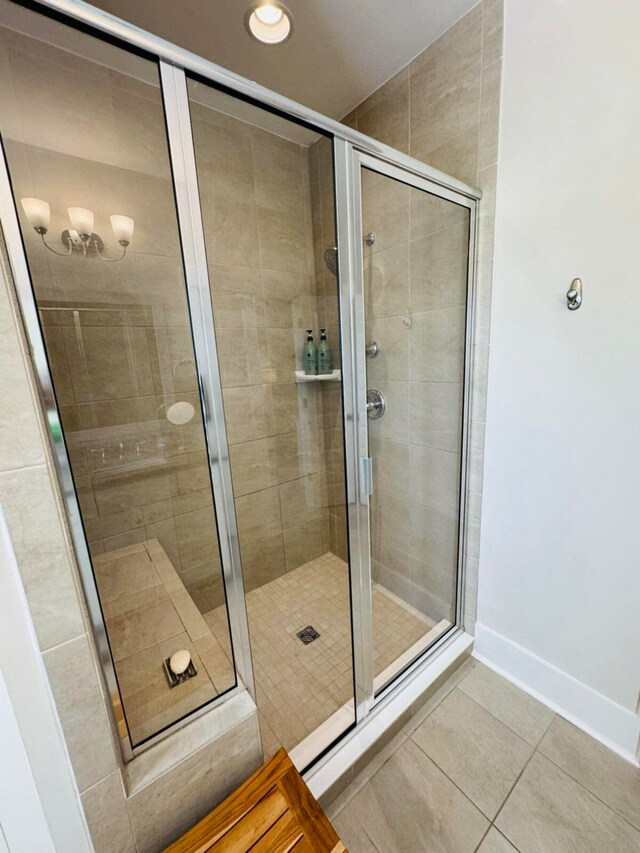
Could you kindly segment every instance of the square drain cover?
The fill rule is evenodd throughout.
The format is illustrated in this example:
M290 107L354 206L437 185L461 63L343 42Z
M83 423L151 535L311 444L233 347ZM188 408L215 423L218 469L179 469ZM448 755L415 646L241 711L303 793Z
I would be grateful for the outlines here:
M309 625L297 633L296 636L306 645L317 639L321 635L312 627L314 626Z

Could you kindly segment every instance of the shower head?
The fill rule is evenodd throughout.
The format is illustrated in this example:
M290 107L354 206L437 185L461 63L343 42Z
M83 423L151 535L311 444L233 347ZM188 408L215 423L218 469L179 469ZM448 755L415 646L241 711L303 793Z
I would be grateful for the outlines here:
M330 272L335 276L337 276L337 247L333 247L326 249L323 253L323 258L326 265Z

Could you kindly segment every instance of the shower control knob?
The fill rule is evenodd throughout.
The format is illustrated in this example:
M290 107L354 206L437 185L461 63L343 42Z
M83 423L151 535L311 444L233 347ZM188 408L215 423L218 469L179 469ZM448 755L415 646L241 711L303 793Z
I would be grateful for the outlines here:
M386 408L386 400L382 392L376 389L369 389L367 393L367 402L366 406L368 419L379 419L384 415Z

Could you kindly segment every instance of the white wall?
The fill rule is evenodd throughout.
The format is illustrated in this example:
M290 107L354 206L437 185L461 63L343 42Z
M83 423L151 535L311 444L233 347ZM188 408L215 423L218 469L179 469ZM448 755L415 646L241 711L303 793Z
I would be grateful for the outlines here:
M637 200L640 180L640 3L634 0L506 0L496 231L478 617L478 651L623 753L634 753L638 734L637 704L640 685L640 213ZM577 312L567 311L565 293L575 275L584 279L584 304Z

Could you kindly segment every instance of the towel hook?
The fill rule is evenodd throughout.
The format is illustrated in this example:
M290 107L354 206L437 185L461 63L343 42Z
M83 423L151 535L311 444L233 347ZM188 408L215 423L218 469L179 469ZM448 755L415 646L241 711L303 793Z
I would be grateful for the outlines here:
M567 299L567 306L569 310L576 310L581 306L583 297L582 296L582 282L580 278L575 278L572 282L569 290L566 295Z

